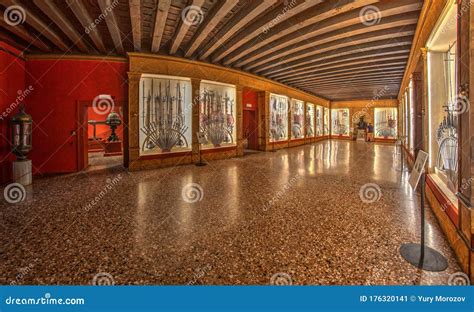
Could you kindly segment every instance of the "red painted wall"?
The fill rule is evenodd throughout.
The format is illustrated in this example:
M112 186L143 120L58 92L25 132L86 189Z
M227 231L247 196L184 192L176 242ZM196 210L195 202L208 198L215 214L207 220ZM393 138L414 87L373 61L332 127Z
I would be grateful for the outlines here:
M25 61L20 57L20 51L10 46L3 42L0 42L0 184L3 184L11 180L12 161L16 158L11 152L9 125L11 117L18 112L18 105L25 89Z
M257 109L258 105L258 96L257 92L253 91L249 89L244 88L243 91L243 109L246 110L253 110Z
M26 84L34 86L34 91L28 100L29 111L33 118L35 126L33 132L33 144L34 148L31 154L33 162L33 170L34 174L73 172L77 170L77 137L73 133L78 131L77 101L91 101L100 94L109 94L117 101L126 101L128 92L127 77L128 63L101 60L61 60L32 60L27 62L26 67L27 73Z

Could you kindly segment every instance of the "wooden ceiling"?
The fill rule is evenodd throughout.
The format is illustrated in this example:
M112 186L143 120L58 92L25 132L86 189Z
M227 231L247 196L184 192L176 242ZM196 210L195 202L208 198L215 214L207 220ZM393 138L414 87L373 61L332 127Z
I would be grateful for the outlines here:
M194 0L0 0L0 37L28 53L46 53L112 55L124 55L128 52L135 51L177 56L208 62L242 70L272 79L331 100L386 98L396 98L409 55L423 0ZM15 13L20 20L14 18Z

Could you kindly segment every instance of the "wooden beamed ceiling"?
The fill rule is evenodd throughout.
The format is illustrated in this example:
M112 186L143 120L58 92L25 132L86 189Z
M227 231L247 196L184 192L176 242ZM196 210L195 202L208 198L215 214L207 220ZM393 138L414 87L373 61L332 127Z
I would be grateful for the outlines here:
M122 55L132 51L176 56L225 66L256 74L331 100L383 98L396 98L402 77L407 63L423 0L70 0L0 0L0 14L5 17L0 20L0 38L31 54L42 53L105 55L113 56ZM20 16L21 23L13 22L6 17L13 12Z

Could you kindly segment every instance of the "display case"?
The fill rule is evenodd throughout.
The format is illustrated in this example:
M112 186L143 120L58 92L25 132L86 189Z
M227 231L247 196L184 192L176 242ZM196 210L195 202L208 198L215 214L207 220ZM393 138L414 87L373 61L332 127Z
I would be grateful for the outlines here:
M311 103L307 103L306 108L306 136L307 138L311 138L315 137L315 105Z
M191 129L192 104L191 95L191 83L189 79L178 77L150 75L142 75L139 88L139 133L140 155L150 155L191 150L191 142L192 138Z
M332 135L339 136L348 136L350 132L350 126L349 109L344 108L342 109L332 109Z
M324 108L323 125L323 134L326 136L330 135L330 120L329 122L330 116L330 112L329 108L324 107L326 108Z
M207 143L202 145L202 149L211 148L216 148L236 145L236 86L208 81L201 81L200 88L200 130L205 136Z
M270 142L275 142L284 141L288 140L288 116L289 102L288 97L280 95L274 94L270 94L270 107L269 111L270 115L270 128L269 130Z
M291 113L292 111L291 120L291 138L294 139L300 139L304 138L305 134L304 130L305 126L305 113L304 106L305 106L303 101L293 99L292 102L292 106Z
M397 138L397 108L374 108L375 120L374 130L376 138L393 139Z
M323 136L324 134L323 130L324 128L324 112L323 107L318 105L317 107L316 105L316 136Z

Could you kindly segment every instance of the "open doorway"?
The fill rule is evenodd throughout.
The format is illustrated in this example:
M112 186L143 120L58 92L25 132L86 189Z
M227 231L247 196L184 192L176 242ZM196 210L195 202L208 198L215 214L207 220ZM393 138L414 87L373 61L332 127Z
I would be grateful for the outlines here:
M108 96L101 96L91 101L82 101L78 102L78 142L77 147L78 158L77 171L95 171L120 167L124 166L124 141L125 137L124 128L124 108L123 103L114 101L112 97Z
M259 129L258 120L258 95L257 91L247 88L243 88L243 125L244 147L244 154L254 153L258 151L258 127Z

